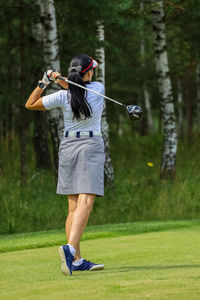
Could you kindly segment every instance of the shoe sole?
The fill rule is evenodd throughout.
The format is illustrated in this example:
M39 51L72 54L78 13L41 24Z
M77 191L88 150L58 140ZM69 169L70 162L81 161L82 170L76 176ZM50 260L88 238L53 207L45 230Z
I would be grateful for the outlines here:
M91 267L92 268L88 271L96 271L103 270L104 269L104 265L102 264L103 265L99 265Z
M62 273L67 276L72 276L72 275L69 268L68 267L66 263L65 254L63 249L62 246L60 246L58 251L59 253L60 258L62 262L61 269Z

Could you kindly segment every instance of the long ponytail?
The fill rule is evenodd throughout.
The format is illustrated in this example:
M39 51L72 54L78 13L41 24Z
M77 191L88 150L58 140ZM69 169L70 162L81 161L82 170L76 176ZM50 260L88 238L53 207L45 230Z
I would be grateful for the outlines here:
M74 116L73 114L73 119L80 120L84 118L85 119L90 118L92 114L92 109L86 98L86 91L83 89L71 84L69 84L69 88L71 96L71 106ZM85 87L85 83L82 78L83 77L85 73L80 72L88 62L88 58L90 59L88 55L80 54L82 55L78 55L72 59L68 73L68 79Z

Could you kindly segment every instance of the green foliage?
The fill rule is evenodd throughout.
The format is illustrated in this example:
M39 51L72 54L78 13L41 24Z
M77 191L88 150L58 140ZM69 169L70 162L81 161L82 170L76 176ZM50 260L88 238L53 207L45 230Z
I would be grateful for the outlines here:
M33 128L33 113L24 111L23 118L20 118L20 108L25 105L21 95L28 96L42 75L44 66L42 49L42 45L33 37L32 28L34 22L40 20L39 10L34 1L26 0L18 2L10 0L0 2L0 16L1 20L0 37L1 53L0 58L1 66L0 75L3 88L0 97L0 207L1 214L0 225L0 232L18 232L63 227L65 217L67 213L66 197L55 195L56 183L52 171L35 170L34 152L32 148ZM89 224L114 223L141 220L197 218L199 211L199 163L198 159L199 147L198 137L189 145L180 141L177 158L177 179L175 183L160 181L159 176L162 146L163 141L161 136L140 136L140 124L130 125L122 112L121 107L108 102L107 113L110 127L111 149L115 172L115 188L111 190L107 189L104 198L97 198ZM76 54L82 52L95 56L95 50L100 44L97 39L96 33L98 20L103 20L105 28L106 77L106 91L108 96L120 100L126 104L132 104L143 103L142 83L145 82L149 90L155 123L157 122L160 109L152 41L153 37L151 18L151 1L145 1L145 10L141 13L139 0L125 0L107 1L87 0L67 1L55 0L62 74L65 75L71 58ZM167 44L174 91L176 96L177 90L177 78L187 79L189 67L191 74L192 82L190 87L192 99L196 100L195 74L194 70L199 57L200 1L164 1L166 16ZM26 122L28 135L28 187L20 188L20 152L17 140L21 133L19 129L21 123ZM23 6L24 13L24 86L24 90L20 92L20 47L22 43L20 36L20 10ZM141 31L144 31L144 37L146 45L146 54L141 58ZM8 134L11 134L12 149L8 145ZM193 110L195 115L197 106L194 102ZM155 166L149 167L147 162L152 162ZM196 118L194 127L199 128ZM122 128L123 136L117 134ZM140 65L143 60L146 66Z
M192 145L180 144L179 148L177 166L177 179L174 183L170 181L159 180L160 156L162 145L162 137L158 136L146 136L142 137L134 133L134 143L132 142L131 127L130 132L126 131L126 136L117 137L117 134L111 134L111 150L115 171L115 186L113 190L105 189L105 196L101 198L96 198L94 207L90 219L89 224L99 224L140 221L153 220L165 220L194 219L198 218L200 211L200 204L199 200L200 190L199 184L200 176L198 171L200 167L198 159L195 154L200 145L198 138L194 140ZM28 185L24 188L20 188L19 176L19 158L14 152L4 166L4 174L0 173L0 209L1 213L0 226L0 231L6 233L21 232L54 229L63 228L67 212L67 201L66 196L55 195L56 183L52 171L35 171L34 153L30 143L28 151L29 163ZM8 151L5 149L1 153L4 162ZM153 167L146 165L153 162Z

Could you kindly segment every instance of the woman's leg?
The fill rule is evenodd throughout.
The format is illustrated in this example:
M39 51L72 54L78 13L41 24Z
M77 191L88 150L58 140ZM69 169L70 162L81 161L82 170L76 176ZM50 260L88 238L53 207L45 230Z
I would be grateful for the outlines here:
M74 211L75 211L77 207L78 197L80 195L76 194L78 195L68 195L68 214L65 225L65 229L66 233L67 241L69 241L70 234L71 230L72 222ZM75 257L77 260L81 258L82 257L80 253L80 242L76 250L76 254Z
M79 245L80 239L89 219L90 213L92 210L93 205L95 198L96 195L92 194L79 194L77 203L77 207L73 213L71 225L70 235L69 236L68 243L73 246L76 250L77 252L79 249Z
M78 198L78 194L76 195L68 195L68 215L66 221L65 228L67 240L69 239L70 232L71 228L72 219L74 211L76 210Z

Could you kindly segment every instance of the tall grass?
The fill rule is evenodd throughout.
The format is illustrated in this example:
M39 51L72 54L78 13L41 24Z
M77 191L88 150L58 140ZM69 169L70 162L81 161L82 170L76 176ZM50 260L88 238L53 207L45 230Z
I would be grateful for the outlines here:
M142 137L136 134L123 136L116 136L112 133L111 138L111 150L115 173L115 185L113 189L106 188L104 197L100 198L96 198L94 207L90 219L90 224L100 224L126 222L152 220L163 220L194 219L199 218L200 208L200 162L198 158L198 154L200 146L200 142L198 138L194 138L192 144L179 143L177 158L177 177L174 183L169 180L160 180L159 175L162 147L162 136L148 136ZM29 143L28 151L28 185L24 188L20 188L19 167L19 151L17 141L14 139L13 152L9 153L6 146L0 149L1 160L4 162L4 172L0 172L0 233L9 233L63 228L67 211L67 201L66 196L55 195L56 186L53 171L36 170L34 166L35 162L34 155L31 143Z

